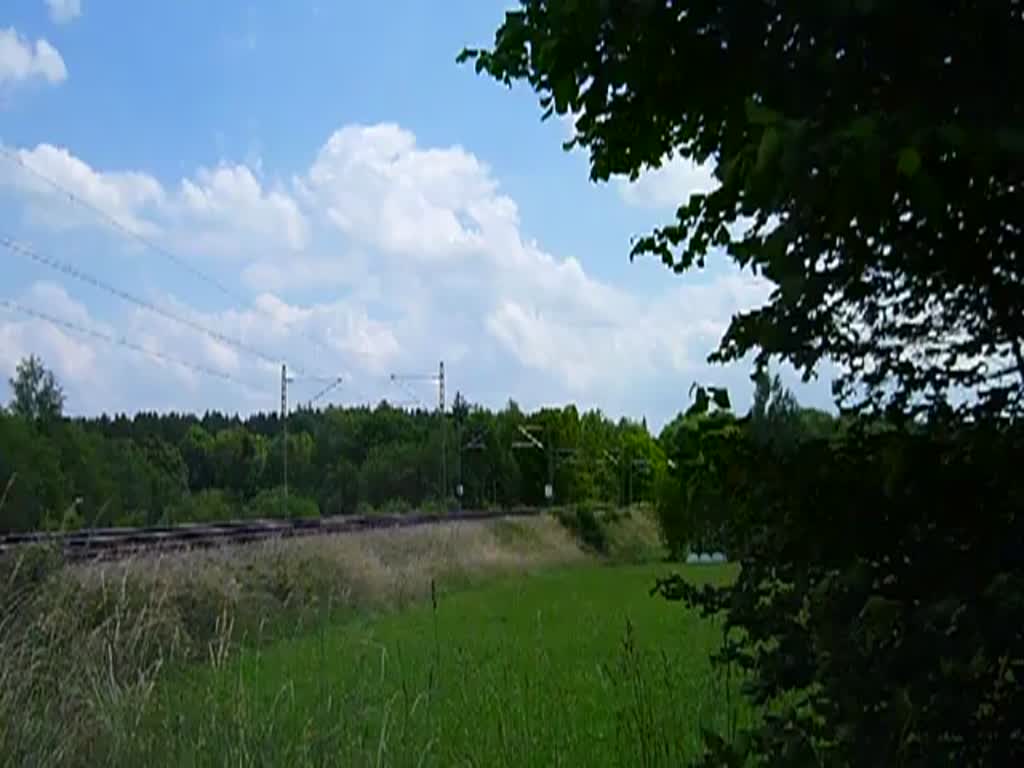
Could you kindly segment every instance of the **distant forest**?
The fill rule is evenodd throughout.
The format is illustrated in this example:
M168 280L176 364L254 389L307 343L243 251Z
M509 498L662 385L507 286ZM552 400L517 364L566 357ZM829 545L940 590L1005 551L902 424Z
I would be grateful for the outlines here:
M403 512L415 508L427 511L535 506L590 501L620 504L655 500L660 481L669 470L682 414L654 437L644 421L612 420L596 409L580 413L574 405L526 413L512 400L498 412L471 404L458 394L443 420L436 411L406 410L382 402L375 407L296 409L287 418L287 452L280 414L258 413L245 418L211 411L203 415L153 412L79 419L64 416L61 385L37 357L23 359L10 383L12 399L0 412L0 530L65 529L104 526L134 526L220 520L243 517L295 517ZM762 409L770 399L783 404L790 395L766 379L759 388ZM800 408L808 427L819 431L833 420L827 413Z
M616 503L651 499L655 477L665 466L665 456L643 422L612 421L597 410L580 414L574 406L525 413L512 401L496 412L468 403L458 394L443 422L436 411L401 409L383 402L375 407L298 409L287 418L287 502L285 496L284 432L279 414L258 413L245 418L212 411L205 414L153 413L77 418L63 416L63 392L51 372L35 357L23 360L11 382L12 400L0 413L0 529L15 530L174 523L248 517L335 515L427 509L506 507L545 504L547 484L551 484L551 501L599 500Z

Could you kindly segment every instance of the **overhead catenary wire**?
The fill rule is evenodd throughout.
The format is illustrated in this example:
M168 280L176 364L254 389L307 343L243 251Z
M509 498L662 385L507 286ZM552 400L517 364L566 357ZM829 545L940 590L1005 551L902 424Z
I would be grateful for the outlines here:
M336 388L342 384L342 380L339 376L336 380L324 387L307 401L309 407L311 408L313 404Z
M151 357L192 370L197 373L218 378L249 389L250 385L232 374L198 363L182 359L147 347L132 341L124 336L117 336L64 319L10 300L0 298L0 306L7 309L70 331L97 339L113 345L120 346Z
M250 299L240 295L220 281L196 267L187 260L172 251L126 225L106 211L78 195L55 179L30 165L16 152L0 144L0 156L8 160L46 184L73 203L95 214L110 227L156 253L162 256L204 282L214 287L233 300L254 309L264 315L286 326L292 325L287 321L282 321ZM335 353L333 349L319 338L307 332L301 334L313 344L328 352Z
M174 322L206 335L218 342L228 345L274 366L280 363L280 357L268 355L238 339L229 336L188 318L164 309L131 293L118 288L64 261L47 256L28 246L17 242L6 236L0 235L0 246L16 254L24 256L35 262L108 293L120 299Z
M206 274L184 259L139 233L99 207L78 195L51 177L28 164L15 151L0 145L0 155L8 159L67 198L72 202L86 209L103 219L106 224L143 245L161 254L202 281L206 282L236 300L240 300L232 290L212 276Z

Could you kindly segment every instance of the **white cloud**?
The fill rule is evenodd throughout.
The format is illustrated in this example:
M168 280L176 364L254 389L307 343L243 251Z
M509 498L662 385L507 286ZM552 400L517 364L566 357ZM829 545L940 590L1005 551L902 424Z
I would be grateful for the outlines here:
M644 172L634 183L622 177L616 180L621 197L628 204L639 207L663 209L675 209L688 201L691 194L709 192L717 187L718 183L713 174L713 165L709 162L701 165L678 156L665 161L659 168Z
M72 389L88 390L100 385L101 371L97 354L93 344L63 328L35 318L8 315L6 311L0 314L0 368L5 383L21 359L31 354L39 355L53 369L59 380ZM19 303L33 307L43 307L48 314L81 325L89 316L88 310L81 303L74 301L63 287L49 282L38 282L27 291ZM88 405L80 400L69 404L81 407Z
M116 322L103 320L85 305L71 298L64 287L48 282L37 282L13 301L113 339L123 338L153 354L127 348L94 336L0 308L0 375L11 376L18 361L29 354L38 354L54 370L68 394L68 408L73 412L121 411L135 408L194 410L218 408L228 411L274 410L278 396L279 366L247 355L235 347L202 334L169 319L138 308L122 313ZM365 380L382 380L394 362L399 346L389 328L342 302L297 306L263 294L254 307L203 313L165 295L160 303L164 308L225 336L273 353L280 352L298 378L294 385L296 401L311 396L309 375L343 375L347 382L354 372L343 361L356 360L360 367L354 374ZM205 375L195 367L216 371L229 376L231 381ZM314 368L304 367L317 356L338 361L338 366L317 361ZM184 361L194 367L184 367L175 361Z
M12 28L0 29L0 85L25 81L35 78L40 78L52 84L60 83L67 79L67 70L61 54L46 39L37 39L34 44L22 37Z
M656 424L685 404L688 383L710 376L704 362L735 311L762 303L768 293L766 282L732 272L678 283L652 295L639 295L597 278L579 260L560 258L523 236L516 203L503 193L488 167L464 147L421 148L412 133L392 124L344 126L328 138L307 170L296 174L288 186L266 182L245 165L202 169L168 188L147 173L97 171L65 150L43 145L20 154L98 206L179 246L194 264L210 251L234 257L245 284L261 292L253 305L199 313L157 287L164 307L318 375L342 375L370 400L401 395L387 388L388 372L432 372L441 358L450 364L451 388L496 406L513 396L527 407L568 398L615 413L648 413ZM139 310L129 314L118 330L161 347L162 351L221 370L247 384L243 393L170 366L128 375L141 366L138 358L94 348L99 370L121 371L110 386L137 407L274 408L277 367ZM24 178L6 180L31 206L55 209L48 192Z
M450 260L479 247L482 241L466 219L474 216L473 206L493 195L495 185L482 164L471 154L459 147L423 150L417 147L415 137L393 123L370 126L348 126L334 133L320 151L306 178L299 183L308 201L321 209L341 231L359 241L405 257L432 260Z
M174 211L192 226L199 226L201 240L192 244L197 250L236 254L248 243L258 242L268 247L296 251L305 247L309 236L308 225L295 200L282 190L266 190L251 169L243 165L222 165L214 169L200 168L195 179L182 179L177 199L171 203Z
M67 191L134 233L151 237L166 234L170 245L194 251L224 255L301 250L308 243L308 224L295 199L280 189L265 189L251 169L240 165L198 169L194 178L181 179L177 190L168 191L154 176L136 171L98 171L66 149L43 143L33 149L3 150L14 153L20 165L0 162L0 187L9 186L28 196L27 212L34 220L55 228L95 227L97 220L95 213L67 202Z
M70 22L81 15L81 0L46 0L51 20L57 24L62 24Z
M95 226L96 218L92 213L65 202L55 205L55 198L67 196L62 190L67 190L89 205L116 219L127 228L140 234L154 234L157 230L155 224L143 218L147 208L162 205L166 196L160 183L150 175L140 172L98 172L66 149L43 143L30 150L1 147L7 152L13 152L21 166L7 162L0 164L0 187L9 186L25 194L29 203L28 211L35 218L57 228L67 228L79 226Z
M700 368L734 312L766 297L767 285L753 278L729 277L668 292L652 300L638 297L591 277L577 260L558 258L522 237L515 202L503 195L488 168L463 148L421 149L411 134L391 124L368 127L350 126L334 134L321 151L309 174L300 183L305 201L320 208L342 233L388 253L388 291L410 319L396 323L408 347L433 344L453 331L474 334L475 355L481 346L495 343L511 364L543 374L575 396L590 397L619 388L613 371L628 370L632 376L674 376ZM646 181L660 194L666 183L661 177ZM671 182L681 178L673 165ZM459 315L470 318L460 325Z

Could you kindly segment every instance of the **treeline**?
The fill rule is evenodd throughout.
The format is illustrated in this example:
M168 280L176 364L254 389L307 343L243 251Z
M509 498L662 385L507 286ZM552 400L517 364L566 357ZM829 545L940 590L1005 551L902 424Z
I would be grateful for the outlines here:
M460 394L443 421L436 412L403 410L382 402L377 407L301 409L288 415L286 444L279 414L258 414L245 418L213 412L204 415L143 413L83 419L63 416L61 386L34 356L22 362L11 382L12 400L0 415L0 530L174 523L232 518L355 514L423 508L435 509L505 507L591 500L618 504L652 499L657 480L666 465L663 451L643 422L613 421L598 411L578 412L574 405L525 413L513 402L497 412L467 403ZM286 460L288 493L284 492Z

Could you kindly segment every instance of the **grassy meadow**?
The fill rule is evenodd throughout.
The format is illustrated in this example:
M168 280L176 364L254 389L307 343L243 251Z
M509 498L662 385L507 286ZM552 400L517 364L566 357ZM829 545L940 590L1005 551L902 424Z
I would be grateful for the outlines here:
M8 765L212 766L677 765L698 748L700 727L725 728L736 709L730 685L709 668L707 656L721 638L717 628L647 592L657 576L672 570L665 564L622 564L651 558L658 549L646 514L610 520L605 555L590 553L553 518L472 523L283 542L246 548L102 565L62 567L25 594L16 610L10 589L0 635L0 763ZM729 579L727 566L681 566L696 580Z

